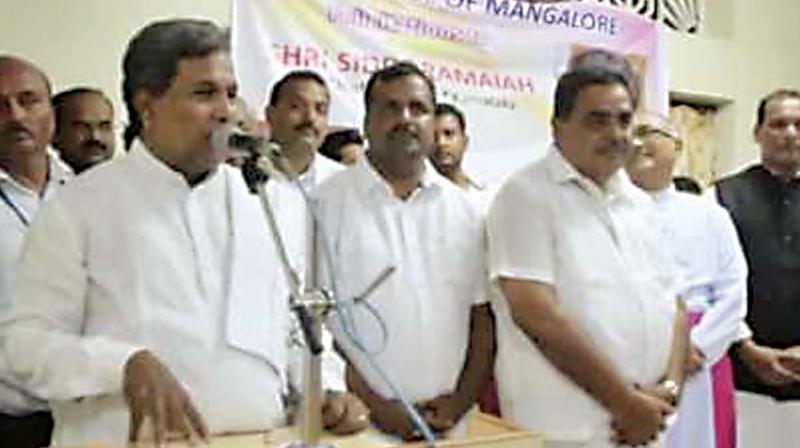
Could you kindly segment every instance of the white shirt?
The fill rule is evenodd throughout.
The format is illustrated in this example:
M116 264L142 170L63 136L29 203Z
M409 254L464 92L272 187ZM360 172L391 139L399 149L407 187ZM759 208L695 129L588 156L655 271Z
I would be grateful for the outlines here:
M529 165L510 177L495 197L488 220L490 278L501 277L535 281L552 285L564 312L590 337L595 346L629 382L654 384L667 368L676 303L659 249L658 231L652 216L652 200L632 185L623 171L617 173L608 181L606 193L575 170L555 148L545 158ZM576 441L604 439L610 424L609 415L599 404L555 368L512 320L505 300L499 300L497 313L498 351L496 374L503 417L523 426L543 430L548 439Z
M275 254L257 198L248 194L239 173L224 165L194 188L137 142L130 153L79 176L42 209L21 258L18 286L11 314L3 317L3 347L18 378L39 395L50 398L55 420L54 444L72 445L89 443L125 444L129 415L121 393L124 363L135 350L145 347L153 351L186 386L212 432L265 429L283 422L281 392L288 329L287 288L277 272Z
M333 175L345 169L344 166L319 154L316 154L310 167L306 172L300 175L301 183L306 187L307 191L315 191L317 187L323 183Z
M307 276L314 274L308 270L312 263L316 263L315 255L313 249L313 236L316 231L304 198L298 190L297 184L291 182L281 175L276 175L267 185L267 189L271 203L276 214L280 216L281 222L286 224L281 229L287 248L295 264L293 267L304 284L309 283ZM298 176L299 185L303 188L307 198L313 203L316 199L318 187L334 174L343 170L343 166L320 155L316 155L312 163L306 171Z
M54 151L48 149L48 162L49 166L48 179L42 196L17 182L0 167L0 188L8 201L0 200L0 314L10 307L16 265L28 227L35 217L42 202L50 197L68 180L72 177L72 172L58 157ZM0 412L15 415L27 414L33 411L47 409L47 403L20 389L9 372L4 358L0 353Z
M747 264L731 219L727 211L720 206L701 197L677 191L672 187L651 195L655 201L663 228L666 254L672 257L678 270L677 292L685 302L689 311L699 311L705 313L701 323L692 329L692 341L705 355L709 365L716 363L726 352L731 343L743 337L748 337L749 333L743 322L747 310L746 296Z
M314 273L319 268L320 258L313 248L315 235L317 231L313 222L306 199L311 201L311 208L315 207L317 191L320 184L336 173L345 168L341 165L317 154L308 169L298 176L299 186L305 191L305 199L298 189L297 183L290 182L281 175L276 175L266 186L271 206L281 229L281 234L294 270L300 280L302 288L313 287ZM322 374L323 384L326 389L342 391L346 390L344 375L345 365L343 361L334 350L332 336L327 330L323 329L323 344L325 348L322 357ZM298 389L302 387L302 370L305 348L305 342L299 323L293 317L291 335L291 350L289 372L291 380Z
M702 319L691 331L691 340L706 356L705 367L687 380L677 414L677 421L667 430L665 446L672 447L714 448L715 442L712 393L710 369L725 353L732 342L747 334L743 320L746 313L746 289L747 267L732 221L725 209L705 198L677 191L672 186L662 191L650 194L655 201L661 223L665 251L672 259L678 271L677 290L691 312L704 312Z
M364 156L353 166L334 176L319 189L321 220L329 240L335 267L334 272L340 299L347 301L364 292L386 267L397 269L365 299L385 324L389 339L384 339L376 319L360 304L338 316L352 318L351 328L405 397L413 402L454 391L464 363L469 336L471 306L485 301L484 239L481 220L463 191L427 167L420 187L405 201L397 197ZM367 364L362 354L345 338L338 339L375 392L390 398L395 396ZM337 330L342 331L342 320L336 320Z

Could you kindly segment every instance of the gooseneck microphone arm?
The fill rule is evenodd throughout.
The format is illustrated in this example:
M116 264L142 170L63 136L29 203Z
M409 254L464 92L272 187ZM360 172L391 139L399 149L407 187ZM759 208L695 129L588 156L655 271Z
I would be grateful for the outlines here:
M305 365L303 416L301 431L302 441L299 445L306 447L320 447L322 394L321 379L321 354L324 348L321 339L321 326L326 315L331 311L339 310L339 318L343 321L344 333L365 356L366 360L401 403L418 432L425 440L427 446L434 447L436 442L434 433L413 405L407 400L354 332L352 322L347 322L348 311L351 305L339 301L329 242L323 226L319 219L314 202L300 183L297 173L293 171L278 145L263 138L244 134L232 127L224 127L212 135L212 144L216 148L233 148L246 151L247 156L242 167L242 174L250 192L258 196L290 290L290 307L298 318L308 349ZM321 236L323 260L328 265L327 273L331 278L332 292L320 289L304 290L298 274L292 267L266 188L267 182L274 176L283 176L299 190L309 214ZM396 267L390 266L383 270L373 282L361 293L352 298L352 304L365 306L369 312L373 313L385 332L385 326L381 319L364 299L395 271Z

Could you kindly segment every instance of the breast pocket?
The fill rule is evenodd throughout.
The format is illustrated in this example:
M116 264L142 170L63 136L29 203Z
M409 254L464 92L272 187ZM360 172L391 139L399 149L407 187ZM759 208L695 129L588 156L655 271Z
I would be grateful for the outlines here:
M340 229L340 233L336 241L335 257L333 261L337 284L340 288L340 293L344 295L343 299L349 299L361 294L388 268L397 268L399 263L391 254L390 246L391 242L379 229L374 223L347 223Z

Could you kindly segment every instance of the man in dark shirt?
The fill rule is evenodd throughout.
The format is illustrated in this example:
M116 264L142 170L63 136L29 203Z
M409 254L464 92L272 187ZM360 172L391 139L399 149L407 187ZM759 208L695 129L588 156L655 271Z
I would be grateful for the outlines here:
M738 394L744 446L796 446L800 439L800 429L785 419L800 419L800 91L783 89L770 93L759 104L754 136L761 149L761 163L720 181L716 186L718 199L731 213L746 255L750 272L748 279L748 314L746 320L752 331L752 338L741 341L732 348L737 389L744 392ZM764 442L765 437L780 437L774 444ZM756 445L745 443L748 439L759 435Z

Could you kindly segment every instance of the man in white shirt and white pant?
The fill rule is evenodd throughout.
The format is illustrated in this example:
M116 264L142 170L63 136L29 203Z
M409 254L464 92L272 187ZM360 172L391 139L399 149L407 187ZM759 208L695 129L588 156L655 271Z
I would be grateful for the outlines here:
M54 130L54 113L50 102L51 90L49 81L41 70L28 61L12 56L0 55L0 313L10 306L16 266L26 233L42 202L51 197L56 190L73 175L68 167L62 163L49 146ZM49 445L52 428L52 421L46 401L27 391L15 381L6 364L5 357L0 353L0 440L14 447L36 447Z
M179 18L150 24L132 39L125 54L123 91L131 122L124 136L130 153L87 173L46 205L31 228L21 261L12 310L3 315L3 349L15 374L31 391L50 400L55 420L54 443L66 446L101 443L119 446L129 440L206 437L218 432L264 430L285 422L281 401L287 359L288 293L257 198L248 194L240 174L221 164L228 155L211 147L211 132L232 119L237 88L224 31L211 22ZM336 431L349 432L364 426L363 405L350 395L337 396L339 415L328 415Z
M321 218L335 265L332 272L341 298L346 301L365 291L387 268L395 271L347 315L352 318L351 329L405 398L414 404L434 431L445 433L456 426L477 399L490 374L493 363L494 334L492 317L485 291L485 250L482 220L465 193L433 170L425 161L433 147L435 87L428 77L414 65L403 61L374 73L367 84L365 130L370 147L357 164L331 177L319 191ZM350 362L347 373L348 386L369 406L374 423L380 428L408 440L419 437L392 390L382 380L362 351L343 339L342 344ZM367 304L375 311L376 316L364 311ZM384 322L386 335L377 320Z
M498 358L496 372L502 416L524 427L543 431L549 447L608 447L620 445L641 446L657 439L681 387L688 336L685 317L671 288L671 279L664 267L650 199L630 182L622 168L628 152L636 93L631 71L622 57L609 53L602 58L609 62L578 65L560 77L556 88L553 124L554 145L544 159L530 164L512 176L500 190L491 207L488 220L490 276L506 298L498 303Z

